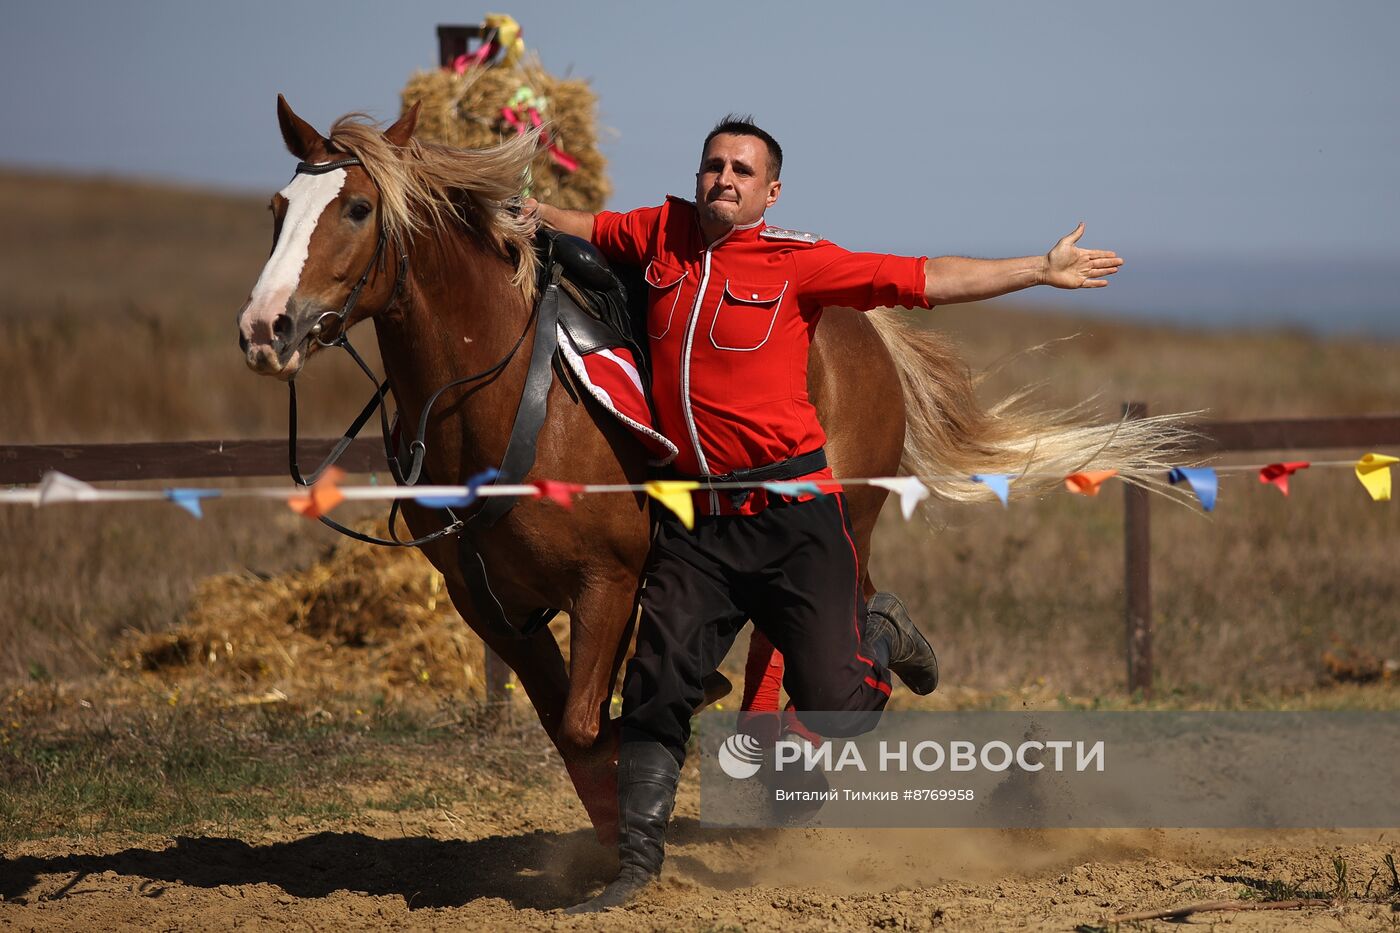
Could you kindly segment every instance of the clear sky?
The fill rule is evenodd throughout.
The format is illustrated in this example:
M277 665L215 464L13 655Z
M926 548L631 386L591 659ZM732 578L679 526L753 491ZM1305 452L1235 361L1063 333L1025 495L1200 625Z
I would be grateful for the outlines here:
M729 110L752 112L785 146L784 192L769 221L815 231L850 247L922 254L1013 255L1043 251L1082 218L1089 224L1084 245L1116 249L1129 263L1110 288L1088 295L1058 296L1085 310L1173 313L1195 320L1213 317L1351 321L1394 333L1400 326L1389 271L1400 268L1400 55L1400 2L1232 2L758 2L514 2L488 7L513 13L549 71L587 77L599 95L617 209L657 202L667 192L690 195L700 140L716 118ZM487 11L457 2L89 2L0 0L0 163L122 174L269 193L285 183L293 164L279 143L274 106L279 90L320 129L349 109L395 117L399 91L412 70L436 65L435 24L476 21Z

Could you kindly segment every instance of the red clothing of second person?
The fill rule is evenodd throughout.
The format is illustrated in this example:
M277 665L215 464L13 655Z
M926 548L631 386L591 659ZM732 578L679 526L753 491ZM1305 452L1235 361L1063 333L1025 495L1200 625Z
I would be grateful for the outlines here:
M826 438L809 397L807 378L808 352L823 306L843 306L865 311L884 306L929 307L924 297L924 258L850 252L830 242L768 228L763 220L734 229L706 247L694 203L670 196L663 205L621 213L604 211L594 216L593 242L610 261L644 265L649 294L647 327L652 367L652 400L658 429L681 448L674 467L685 476L715 476L774 463L822 448ZM695 506L701 514L753 514L767 506L766 494L759 490L737 508L726 495L697 493ZM830 479L829 468L801 479Z

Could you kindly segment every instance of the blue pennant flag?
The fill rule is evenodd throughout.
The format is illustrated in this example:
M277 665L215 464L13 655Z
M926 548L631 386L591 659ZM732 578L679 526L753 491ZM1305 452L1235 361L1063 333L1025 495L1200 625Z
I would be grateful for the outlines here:
M767 491L783 496L796 497L806 494L821 495L823 490L814 482L790 482L774 481L763 483L763 488Z
M185 510L198 519L203 518L201 500L205 498L218 498L221 494L219 490L209 489L176 488L167 490L165 495L168 500Z
M1178 467L1172 469L1168 476L1169 482L1176 484L1183 480L1187 482L1200 501L1205 511L1209 512L1213 510L1218 492L1218 478L1215 470L1211 468L1190 468Z
M1005 508L1007 507L1011 477L1003 474L978 474L971 477L972 481L983 485L990 489L999 499Z
M466 486L464 495L428 496L414 498L418 504L431 508L463 508L473 503L478 498L478 490L483 486L489 484L495 480L499 474L498 470L493 467L488 469L470 478Z

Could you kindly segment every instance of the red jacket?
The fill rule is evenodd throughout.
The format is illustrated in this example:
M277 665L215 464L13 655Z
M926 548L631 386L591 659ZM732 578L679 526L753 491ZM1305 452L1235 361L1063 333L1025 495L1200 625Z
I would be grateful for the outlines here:
M595 215L593 242L609 260L644 265L649 291L648 329L652 370L652 397L658 429L681 448L674 467L685 476L705 476L767 465L815 450L825 443L825 435L808 396L808 349L824 306L845 306L864 311L885 306L924 307L924 259L851 252L817 237L765 226L764 221L731 231L706 248L694 203L670 196L663 205L621 214L605 211ZM767 504L761 491L736 509L725 495L697 494L695 502L700 513L755 513ZM803 479L831 478L829 469Z

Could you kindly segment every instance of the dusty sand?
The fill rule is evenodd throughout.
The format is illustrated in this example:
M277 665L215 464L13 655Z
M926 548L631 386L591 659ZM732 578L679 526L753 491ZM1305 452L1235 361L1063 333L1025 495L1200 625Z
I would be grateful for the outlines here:
M841 929L1064 930L1104 924L1113 913L1237 897L1252 885L1277 881L1330 890L1334 855L1347 860L1352 889L1359 893L1375 872L1374 891L1385 890L1384 856L1398 849L1396 831L1078 831L1020 832L949 830L715 830L699 826L695 775L687 772L663 881L637 904L596 917L568 918L557 910L592 892L610 873L610 855L593 842L579 806L563 781L537 779L528 786L497 776L506 805L493 812L465 812L460 805L400 813L365 811L354 820L322 824L301 820L254 829L210 826L186 837L111 835L29 841L0 849L0 927L19 929L406 929L837 930ZM1400 916L1389 905L1352 899L1324 909L1197 914L1188 921L1194 929L1400 930ZM1155 920L1124 929L1180 929ZM347 796L384 788L345 788Z

